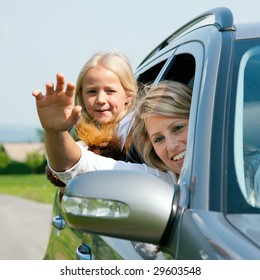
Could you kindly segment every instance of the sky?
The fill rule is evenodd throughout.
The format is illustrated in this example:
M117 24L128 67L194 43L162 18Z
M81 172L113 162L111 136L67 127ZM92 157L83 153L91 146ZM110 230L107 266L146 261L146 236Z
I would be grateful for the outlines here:
M21 0L0 0L0 125L41 127L38 118L34 99L31 94L34 89L40 89L44 92L46 82L55 81L55 75L59 72L63 73L68 81L76 82L79 71L90 57L98 51L119 51L124 53L129 59L134 70L151 50L177 29L200 14L215 7L225 6L232 10L235 22L260 21L260 0L228 0L224 1L218 0L130 0Z

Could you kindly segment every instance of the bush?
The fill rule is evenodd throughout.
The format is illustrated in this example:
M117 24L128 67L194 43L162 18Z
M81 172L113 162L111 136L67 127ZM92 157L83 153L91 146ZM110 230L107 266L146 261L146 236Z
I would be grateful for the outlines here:
M0 151L0 169L5 168L11 161L8 155L9 154L7 154L1 150Z
M1 148L1 144L0 147L0 175L3 174L29 174L33 173L36 174L40 174L45 173L46 166L47 162L45 156L41 153L39 151L33 152L27 155L27 157L26 162L20 162L12 161L7 153L5 153Z
M28 167L30 168L32 173L40 173L40 171L42 168L42 167L46 165L46 162L45 155L44 155L38 151L37 151L27 154L26 162L25 162Z
M11 161L5 168L0 168L0 174L28 174L32 173L31 169L28 165L24 163Z

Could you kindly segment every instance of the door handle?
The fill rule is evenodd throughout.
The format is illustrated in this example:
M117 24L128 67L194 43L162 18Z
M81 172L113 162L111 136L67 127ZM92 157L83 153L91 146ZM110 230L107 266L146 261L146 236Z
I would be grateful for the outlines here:
M90 246L86 244L83 244L79 246L76 251L76 259L79 260L91 260L92 258L91 248Z
M52 225L58 230L63 230L65 228L66 224L65 220L60 216L55 216L52 221Z

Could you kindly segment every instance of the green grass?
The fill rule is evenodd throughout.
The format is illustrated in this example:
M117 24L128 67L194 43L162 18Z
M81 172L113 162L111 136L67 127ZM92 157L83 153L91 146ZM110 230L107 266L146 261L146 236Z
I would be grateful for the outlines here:
M44 203L52 204L54 200L55 193L57 188L50 183L47 179L45 174L19 175L15 175L0 175L0 194L5 194L12 195Z

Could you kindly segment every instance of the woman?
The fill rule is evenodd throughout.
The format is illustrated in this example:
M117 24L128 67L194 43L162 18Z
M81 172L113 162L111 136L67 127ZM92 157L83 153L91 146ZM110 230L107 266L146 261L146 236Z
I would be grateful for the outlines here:
M162 81L158 85L145 88L144 93L136 103L135 123L133 131L133 140L136 148L147 164L138 164L114 160L110 158L105 158L83 148L76 144L65 128L72 122L80 117L81 110L80 106L73 106L73 97L74 85L70 83L67 84L67 88L59 94L51 94L47 93L44 97L42 94L32 93L36 98L38 112L42 125L45 130L45 139L46 151L48 156L49 164L62 181L67 182L72 178L81 173L93 170L117 169L118 170L123 169L136 170L153 174L169 182L176 182L180 174L185 155L187 138L190 106L192 92L190 88L185 85L171 81ZM57 88L63 88L65 84L58 81Z

